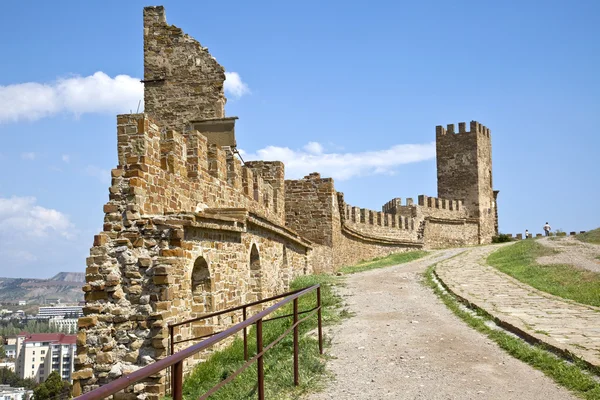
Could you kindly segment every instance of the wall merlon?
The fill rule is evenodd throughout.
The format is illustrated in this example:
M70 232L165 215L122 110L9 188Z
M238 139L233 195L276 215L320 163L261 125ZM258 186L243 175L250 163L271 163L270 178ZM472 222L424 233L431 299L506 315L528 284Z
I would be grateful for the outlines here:
M208 171L208 159L207 140L205 136L201 135L198 131L192 130L185 133L187 141L187 163L188 177L193 178L201 177L203 171Z
M144 163L155 166L160 166L160 132L157 126L144 114L127 114L117 116L117 131L118 161L120 166L136 163Z
M246 166L242 166L242 179L243 191L245 195L253 199L254 199L254 174L252 169Z
M226 152L227 172L227 181L230 185L236 189L241 191L243 187L242 182L242 167L241 162L232 151Z
M180 133L173 130L169 130L162 135L160 142L161 168L166 171L181 176L187 177L187 151L184 136Z
M224 150L219 146L214 144L208 146L207 154L208 164L208 170L209 174L218 179L223 181L227 181L227 169L226 154Z
M254 180L253 195L254 200L260 203L263 203L263 194L265 185L262 176L258 175L255 172L254 176Z

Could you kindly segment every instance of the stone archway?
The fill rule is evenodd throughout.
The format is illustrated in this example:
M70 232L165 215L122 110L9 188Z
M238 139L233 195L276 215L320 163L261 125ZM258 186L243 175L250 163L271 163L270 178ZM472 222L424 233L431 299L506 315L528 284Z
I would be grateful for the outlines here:
M262 293L262 273L261 269L260 256L256 244L252 244L250 255L250 260L249 265L250 269L249 292L247 297L247 301L250 302L260 300L263 298Z
M191 286L193 302L196 304L203 304L205 313L213 310L212 281L208 264L204 257L200 256L195 260L191 276Z

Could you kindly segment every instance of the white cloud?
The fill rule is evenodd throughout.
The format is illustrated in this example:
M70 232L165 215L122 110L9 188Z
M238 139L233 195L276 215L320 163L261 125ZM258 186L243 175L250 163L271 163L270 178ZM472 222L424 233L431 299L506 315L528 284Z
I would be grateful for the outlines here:
M308 144L303 147L303 149L307 151L309 153L317 155L322 153L324 151L323 147L320 143L316 142L309 142Z
M238 73L234 72L225 72L226 78L224 84L224 88L225 92L231 95L236 98L239 98L245 94L251 93L246 83L244 83Z
M435 157L435 142L423 144L402 144L393 146L388 149L353 153L330 153L324 152L323 146L316 142L310 142L300 150L293 150L287 147L269 146L259 150L252 154L241 152L245 160L276 160L285 162L286 179L295 179L300 178L312 172L319 172L324 177L333 177L334 179L345 180L358 176L377 174L393 174L397 166L431 159Z
M10 198L0 198L0 241L18 238L26 239L29 238L40 238L57 235L68 239L72 237L73 225L67 216L56 210L45 208L36 204L37 201L35 197L12 197Z
M66 268L69 264L80 265L79 270L84 270L85 266L84 259L76 256L84 248L89 247L91 237L87 236L85 242L79 239L80 233L75 227L68 216L57 210L40 206L35 197L0 197L0 259L1 263L0 276L47 278Z
M98 179L101 183L106 184L110 184L111 182L111 174L109 170L99 168L99 167L91 165L89 165L84 169L84 173L87 175Z
M68 163L70 162L70 156L65 154L61 156L61 158L63 162Z
M86 113L124 113L137 109L138 102L143 99L143 85L138 78L134 78L127 75L118 75L113 78L104 73L99 71L90 76L65 78L49 83L44 84L32 82L4 86L0 86L0 123L24 120L34 120L64 112L78 115Z
M21 153L21 158L25 160L33 160L36 158L36 154L33 152L23 152L25 153Z

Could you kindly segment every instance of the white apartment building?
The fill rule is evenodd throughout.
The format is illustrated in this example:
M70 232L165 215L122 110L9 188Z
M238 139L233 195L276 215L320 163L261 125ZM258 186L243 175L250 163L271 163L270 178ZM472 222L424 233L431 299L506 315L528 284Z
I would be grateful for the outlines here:
M71 317L76 318L83 317L83 313L82 306L66 306L58 305L60 306L39 307L37 318L42 319L47 318L47 319L55 317Z
M57 371L63 380L71 381L71 376L73 369L74 358L76 353L76 336L59 333L52 333L32 334L22 333L17 336L17 341L15 365L15 371L21 379L30 378L42 383L49 376L52 371Z
M69 334L76 333L77 329L78 318L66 318L58 316L59 317L53 317L48 320L49 326L52 330L61 332Z

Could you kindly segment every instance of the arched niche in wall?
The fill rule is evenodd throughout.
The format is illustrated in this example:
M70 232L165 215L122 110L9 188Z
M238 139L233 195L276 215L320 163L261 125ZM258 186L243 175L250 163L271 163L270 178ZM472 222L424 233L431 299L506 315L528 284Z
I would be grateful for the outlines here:
M247 300L249 302L263 299L262 292L262 273L261 269L260 256L256 244L252 244L250 255L249 265L250 269L250 279L249 283L250 285Z
M204 304L206 312L212 311L213 307L212 294L212 281L208 264L204 257L200 256L195 260L191 277L192 285L191 285L193 301L197 304Z

